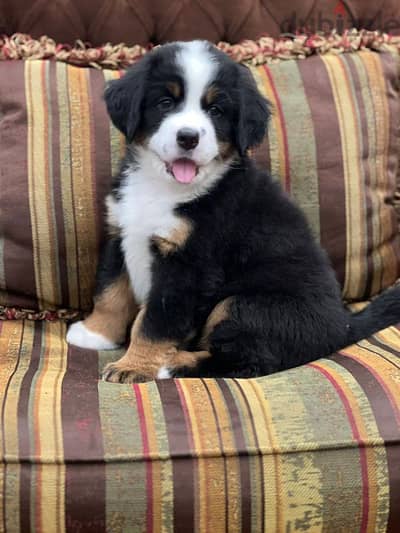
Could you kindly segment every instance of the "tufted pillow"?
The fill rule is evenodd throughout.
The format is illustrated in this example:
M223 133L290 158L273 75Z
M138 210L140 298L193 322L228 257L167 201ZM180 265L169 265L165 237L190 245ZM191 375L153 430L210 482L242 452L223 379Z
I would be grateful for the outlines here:
M119 71L80 68L60 62L32 60L0 62L0 305L41 309L62 307L86 310L90 308L98 250L102 239L103 201L123 150L123 139L108 119L102 97L104 81L122 75ZM399 274L400 254L399 238L393 202L398 164L399 101L397 75L398 57L390 54L362 51L350 54L315 56L299 61L292 60L252 68L252 72L262 92L271 100L274 110L267 139L255 154L261 165L266 165L305 211L315 234L330 255L346 299L363 299L394 283Z

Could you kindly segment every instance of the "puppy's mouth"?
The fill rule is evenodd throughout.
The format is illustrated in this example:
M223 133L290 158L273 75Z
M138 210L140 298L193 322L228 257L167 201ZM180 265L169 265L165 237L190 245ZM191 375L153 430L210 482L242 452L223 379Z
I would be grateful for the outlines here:
M171 163L166 164L167 171L173 176L176 181L183 184L188 184L192 183L196 176L198 172L198 167L193 160L186 158L180 158L175 160Z

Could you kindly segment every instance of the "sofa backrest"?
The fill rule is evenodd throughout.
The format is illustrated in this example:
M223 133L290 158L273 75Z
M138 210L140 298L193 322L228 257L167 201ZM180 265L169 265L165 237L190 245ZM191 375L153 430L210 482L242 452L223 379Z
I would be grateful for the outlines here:
M0 0L0 35L18 32L28 33L35 37L47 35L62 43L72 43L77 39L88 41L97 46L107 42L145 45L150 42L157 44L180 39L204 38L213 42L224 41L235 43L243 39L256 39L265 33L275 37L284 32L293 32L302 27L312 32L337 30L355 27L373 30L377 29L396 34L400 34L400 4L398 0L304 0L293 0L286 2L279 0L207 0L197 1L175 0L138 0L134 1L78 0L49 1L35 0Z

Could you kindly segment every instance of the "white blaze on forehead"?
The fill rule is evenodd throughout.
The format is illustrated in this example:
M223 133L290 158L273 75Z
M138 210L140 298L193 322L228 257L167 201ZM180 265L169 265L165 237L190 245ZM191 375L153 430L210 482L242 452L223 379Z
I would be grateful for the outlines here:
M217 69L217 65L208 47L208 43L201 41L191 41L193 42L180 43L180 50L176 56L177 64L182 68L185 85L185 107L193 109L201 107L201 99L208 85L213 81Z

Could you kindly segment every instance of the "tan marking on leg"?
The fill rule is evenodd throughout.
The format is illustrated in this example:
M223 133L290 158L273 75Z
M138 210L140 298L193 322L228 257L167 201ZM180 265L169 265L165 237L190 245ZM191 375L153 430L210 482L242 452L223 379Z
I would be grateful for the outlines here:
M201 360L211 356L207 351L191 352L177 349L177 343L173 341L155 341L145 338L141 332L143 318L146 311L144 306L139 312L135 321L132 327L130 344L128 349L124 356L116 362L106 365L102 375L104 380L116 383L125 383L142 382L156 379L159 370L163 367L170 369L174 369L184 367L194 367Z
M181 87L179 83L175 82L168 82L166 85L167 88L176 99L179 99L181 95Z
M132 327L130 344L127 351L123 357L116 362L106 365L103 371L103 379L110 382L119 383L126 383L141 382L155 379L160 368L167 365L167 361L177 353L175 342L163 341L156 342L144 337L141 332L143 318L146 311L144 306L139 312Z
M218 303L209 315L203 330L200 342L199 344L201 348L209 349L209 338L211 334L217 325L223 321L229 318L230 314L230 306L232 302L232 296Z
M84 324L89 330L100 334L115 343L120 344L125 341L127 328L130 323L136 315L138 308L135 302L129 279L128 274L124 273L115 281L106 288L95 300L94 308L91 314L84 320Z
M204 359L211 357L211 355L207 350L192 352L181 350L176 352L176 354L172 356L168 365L168 369L176 369L184 367L188 367L192 368L197 366L198 362Z
M182 218L179 226L173 229L170 234L166 237L155 235L152 238L152 242L155 243L158 249L163 256L173 253L184 246L193 230L193 227L190 221L184 218Z

